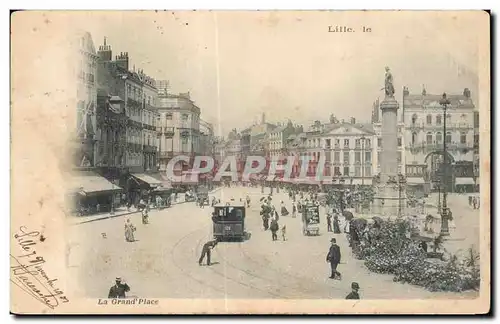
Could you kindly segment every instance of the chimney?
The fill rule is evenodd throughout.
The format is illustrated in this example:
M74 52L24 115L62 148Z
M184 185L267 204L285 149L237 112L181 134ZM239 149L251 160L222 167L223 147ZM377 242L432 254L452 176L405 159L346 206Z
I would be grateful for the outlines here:
M261 124L265 124L266 122L266 118L265 113L262 113L261 122Z
M352 124L356 124L356 119L353 117L350 118L350 123Z
M120 55L116 56L115 61L117 65L124 69L128 71L129 69L129 61L128 52L121 52Z

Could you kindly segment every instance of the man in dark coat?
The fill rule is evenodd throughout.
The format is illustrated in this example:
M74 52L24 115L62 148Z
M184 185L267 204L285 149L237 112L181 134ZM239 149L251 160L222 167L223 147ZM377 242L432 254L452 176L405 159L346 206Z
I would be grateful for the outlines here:
M330 263L331 267L331 276L328 278L335 279L341 279L341 274L337 271L337 267L341 260L341 255L340 248L336 243L336 239L332 237L331 241L331 245L328 253L326 259L326 261Z
M126 292L130 292L130 287L125 283L121 284L121 278L116 278L115 281L115 285L113 285L110 289L108 294L108 298L126 298Z
M332 232L332 216L333 215L329 214L327 216L327 230L328 232Z
M211 250L216 247L217 243L218 245L218 240L216 239L214 240L208 241L208 242L204 244L202 250L201 255L199 259L199 265L201 266L206 255L207 258L207 265L210 266L211 264Z
M272 233L272 240L275 241L277 240L277 231L279 230L279 226L278 222L274 217L271 222L270 229Z
M345 299L360 299L359 292L358 294L359 288L359 284L356 282L352 282L351 286L352 290L346 297Z

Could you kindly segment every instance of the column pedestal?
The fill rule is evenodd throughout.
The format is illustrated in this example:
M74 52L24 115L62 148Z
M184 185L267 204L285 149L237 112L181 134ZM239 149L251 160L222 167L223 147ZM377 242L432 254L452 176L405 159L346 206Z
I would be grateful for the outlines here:
M381 102L380 107L382 111L382 149L379 155L379 162L381 166L381 171L378 183L374 183L375 195L372 207L372 213L379 216L395 218L399 215L404 216L406 207L406 185L400 186L399 182L398 161L398 129L397 112L399 105L394 97L387 97Z

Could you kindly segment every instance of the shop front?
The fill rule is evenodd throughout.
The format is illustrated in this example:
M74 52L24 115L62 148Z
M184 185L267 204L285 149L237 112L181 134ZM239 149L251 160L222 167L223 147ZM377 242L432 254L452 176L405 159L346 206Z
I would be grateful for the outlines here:
M77 172L71 176L71 183L72 183L69 196L71 201L71 211L79 216L96 214L110 212L115 209L119 202L121 193L123 189L117 185L109 181L93 171L85 171L81 172Z

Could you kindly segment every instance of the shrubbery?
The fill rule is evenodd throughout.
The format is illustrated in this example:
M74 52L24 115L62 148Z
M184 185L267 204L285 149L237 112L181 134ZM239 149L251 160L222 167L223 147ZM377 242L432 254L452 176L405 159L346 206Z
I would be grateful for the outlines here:
M432 291L461 291L479 288L480 283L479 262L479 256L470 248L469 255L465 260L458 261L454 256L448 263L432 259L427 259L427 255L420 246L420 242L410 238L410 225L408 221L402 220L386 221L380 224L380 229L370 231L367 239L363 239L359 247L354 248L353 251L359 259L364 259L368 269L374 272L394 274L394 281L408 283L424 287Z

